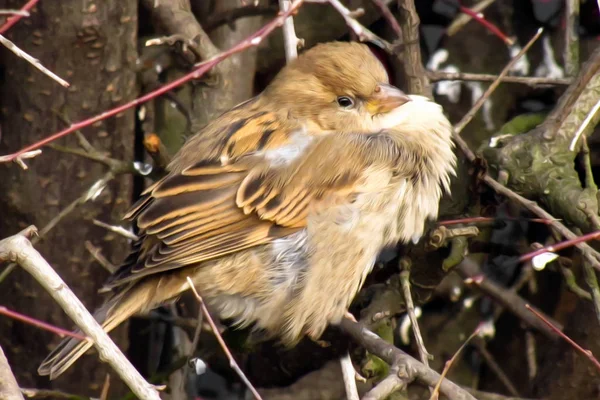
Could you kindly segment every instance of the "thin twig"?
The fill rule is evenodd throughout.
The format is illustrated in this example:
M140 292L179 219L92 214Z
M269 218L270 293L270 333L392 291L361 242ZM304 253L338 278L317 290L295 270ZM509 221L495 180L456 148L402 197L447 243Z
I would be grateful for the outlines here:
M352 363L349 352L346 352L340 359L340 363L345 390L346 396L346 400L359 400L359 397L356 382L356 372Z
M27 11L14 9L0 9L0 14L1 16L8 15L18 15L22 17L29 17L30 15L31 14Z
M432 71L430 70L426 72L430 80L434 82L447 80L486 82L493 82L499 78L497 75L489 74L467 73L459 72ZM568 85L572 83L572 79L568 78L527 77L514 76L505 76L500 79L502 83L513 83L524 84L532 87L546 85Z
M415 309L410 288L410 270L403 270L400 274L400 278L407 310L411 323L421 361L424 365L429 366L429 360L432 356L426 350L415 313Z
M89 241L85 241L84 245L86 249L99 264L111 274L117 271L117 267L114 265L102 254L101 249L95 246Z
M18 263L40 283L57 302L61 307L85 334L92 339L101 359L109 363L134 393L138 397L150 400L160 400L160 396L154 387L147 382L123 354L84 306L47 262L31 244L27 238L35 234L37 230L34 226L30 226L18 234L0 241L0 260L10 260Z
M66 81L42 65L40 61L27 53L14 44L14 43L2 35L0 33L0 44L4 45L5 47L19 57L25 60L36 68L44 74L60 84L63 87L67 88L71 85Z
M371 0L374 4L380 11L380 12L391 28L394 32L396 36L400 39L402 38L402 30L397 20L385 2L381 0Z
M296 35L293 18L290 15L285 21L282 28L284 39L284 44L286 59L287 64L298 57L298 48L301 42ZM281 12L286 12L290 8L291 2L290 0L279 0L279 5Z
M585 281L589 288L591 293L592 301L598 322L600 322L600 288L599 286L596 272L587 260L583 260L582 264L584 272Z
M545 253L550 252L554 253L567 248L574 246L579 243L582 243L600 238L600 231L597 231L587 234L571 239L567 240L548 246L546 246L534 251L523 255L519 257L519 262L524 262L530 260L539 255Z
M490 352L486 348L484 340L475 340L474 345L478 350L485 362L492 371L500 381L505 387L513 396L520 397L519 393L514 385Z
M234 358L222 337L204 302L204 301L196 289L194 284L190 277L186 277L190 288L198 301L203 313L211 327L212 331L228 359L231 367L238 375L252 393L257 400L262 400L260 395L245 375L237 363Z
M226 24L230 24L241 18L255 16L276 16L279 10L277 6L256 6L252 4L234 8L224 11L211 13L202 24L206 31L210 32L222 25Z
M0 27L0 35L2 35L7 31L21 19L26 15L18 14L8 18L6 22ZM29 0L20 10L21 12L29 14L29 11L37 4L39 0Z
M543 28L539 28L537 32L521 50L504 68L498 76L498 77L488 88L463 118L454 126L455 134L455 138L459 138L460 133L473 118L489 97L501 83L501 79L509 73L512 67L529 49L537 40L543 32Z
M473 285L484 293L523 321L529 326L537 330L552 339L557 339L556 333L531 315L526 308L526 302L516 293L499 285L492 280L485 277L481 272L479 265L468 256L458 265L457 272L465 279L465 283Z
M76 199L64 208L37 233L36 236L31 239L31 243L35 245L62 220L81 205L86 203L90 198L90 194L98 194L114 177L113 172L109 172L100 179L95 182L88 188ZM16 267L16 263L10 263L0 274L0 282L3 282L14 269Z
M57 335L62 338L66 336L73 337L80 340L86 340L86 337L77 333L69 331L45 322L11 310L3 306L0 306L0 314L5 315L9 317L39 328L53 333Z
M430 400L437 399L441 383L447 374L454 362L462 351L474 337L478 335L483 325L481 323L464 342L449 360L445 363L444 368L440 376L440 379L434 388L433 392L431 393Z
M549 225L567 239L576 239L578 236L570 230L558 220L557 220L549 213L539 206L533 201L527 199L511 190L498 182L486 174L481 179L490 187L499 194L504 196L513 201L521 205L529 211L543 219L547 219L551 221ZM586 243L584 242L580 242L575 244L582 254L596 269L600 269L600 254Z
M439 374L404 352L381 338L369 330L361 323L354 322L347 318L343 318L340 324L341 329L349 335L370 353L379 357L392 366L396 365L399 366L402 377L407 383L416 380L425 385L432 387L436 385L440 378ZM474 397L462 388L445 378L444 378L440 387L440 392L450 400L475 400Z
M521 205L534 214L540 217L551 221L550 226L567 239L574 239L578 237L558 220L549 213L540 207L533 201L529 200L518 194L501 184L486 173L484 173L480 179L496 192ZM483 104L485 100L499 84L501 79L506 75L514 63L522 56L541 34L541 28L528 43L505 67L502 72L472 108L455 127L454 136L455 141L470 162L475 162L476 158L475 154L460 136L462 129L470 122L477 111ZM576 243L576 246L595 269L600 269L600 254L586 243Z
M308 2L317 3L329 3L343 18L347 25L358 38L361 42L370 42L391 53L393 52L393 46L388 42L375 34L370 30L357 21L356 16L365 12L362 8L354 11L349 10L344 4L338 0L307 0Z
M506 217L468 217L464 218L449 220L438 221L438 224L442 226L454 225L458 224L485 223L500 221L526 221L530 223L538 223L548 225L550 225L552 221L539 218L528 218Z
M108 395L110 387L110 374L107 373L105 379L102 389L100 397L100 400L108 400Z
M408 383L405 378L400 376L401 374L397 365L391 365L389 374L380 382L363 396L362 400L382 400L390 398L391 394L406 388Z
M120 226L111 225L103 222L96 219L94 219L93 222L94 225L98 226L110 231L118 234L126 238L134 241L138 241L139 237L132 232Z
M23 170L27 170L29 168L28 167L23 160L26 159L30 159L35 157L41 154L42 150L38 149L36 150L28 151L21 154L14 158L9 158L9 156L0 156L0 163L8 162L12 161L19 165Z
M575 151L576 144L581 136L586 130L588 126L600 108L600 98L588 113L576 132L573 138L569 147L569 151Z
M528 304L527 303L526 308L531 312L551 329L555 332L562 338L570 344L574 349L582 354L590 360L600 372L600 362L596 359L591 351L583 348L565 334L557 327L541 314Z
M155 133L146 133L143 140L144 147L153 160L156 167L161 169L165 169L171 160L171 156L168 151L166 147L161 140L159 136Z
M206 61L196 64L195 69L187 74L147 94L136 99L92 117L73 124L67 128L53 134L14 153L4 156L0 156L0 162L5 162L12 161L16 159L26 152L37 149L45 145L85 127L92 125L98 122L117 115L164 94L181 85L191 80L198 79L215 66L230 56L245 50L249 48L258 46L266 36L273 32L276 28L281 26L286 18L298 10L305 0L296 0L287 12L279 15L253 34L241 41L240 43L226 51L222 52Z
M47 389L29 388L20 388L22 394L28 399L58 399L75 400L73 399L82 400L101 400L95 397L90 397L68 393L63 391Z
M525 352L527 361L528 369L528 373L530 381L531 381L537 376L538 366L537 364L536 345L535 337L532 331L528 330L525 333L525 344L526 350Z

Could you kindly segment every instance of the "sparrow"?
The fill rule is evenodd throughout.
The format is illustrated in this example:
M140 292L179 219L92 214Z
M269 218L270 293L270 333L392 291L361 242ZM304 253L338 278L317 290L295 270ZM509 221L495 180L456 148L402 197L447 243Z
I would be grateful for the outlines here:
M110 277L104 288L113 295L94 315L107 332L135 314L148 312L189 290L188 276L216 316L233 321L240 327L251 325L293 347L304 335L317 339L328 325L339 323L371 270L380 251L387 246L419 239L423 233L426 220L436 218L441 194L447 190L456 163L451 136L451 126L439 105L421 96L409 96L389 84L386 70L365 45L355 43L332 42L315 46L284 67L262 93L228 111L203 128L185 144L167 168L168 174L146 189L124 218L136 224L141 237L121 267ZM91 341L66 340L47 357L37 372L55 379L92 346Z

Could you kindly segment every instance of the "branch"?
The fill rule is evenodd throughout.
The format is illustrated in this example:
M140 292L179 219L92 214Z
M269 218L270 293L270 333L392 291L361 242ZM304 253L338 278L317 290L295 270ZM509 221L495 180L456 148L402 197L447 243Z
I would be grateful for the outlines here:
M457 80L483 82L495 82L500 76L488 74L467 73L457 72L433 71L428 70L427 75L432 82L443 81L448 80L452 81ZM535 77L505 76L499 78L502 83L515 83L524 84L533 87L547 85L568 85L572 83L572 79L568 78L557 78Z
M155 0L142 0L142 4L152 13L152 15L169 35L175 35L186 39L186 44L190 44L193 49L193 52L205 60L215 57L219 54L219 50L210 39L208 35L202 28L193 14L191 8L189 0L173 0L156 2Z
M300 46L301 42L296 35L293 18L290 15L285 21L283 27L284 45L286 58L286 62L290 62L298 57L298 47ZM281 12L286 12L289 8L291 4L291 0L279 0L279 5Z
M98 195L114 177L113 172L108 172L103 177L96 181L77 198L63 209L38 232L36 232L36 236L31 240L31 244L35 244L40 240L58 224L62 220L81 205ZM4 281L16 267L16 263L10 263L0 275L0 282Z
M442 381L445 377L449 371L451 367L460 354L469 343L475 336L479 335L484 326L481 322L474 331L462 344L457 350L451 358L451 359L446 362L443 369L440 379L436 385L431 395L430 400L435 400L439 398L438 393L439 395L439 389Z
M162 142L159 136L155 133L148 133L144 135L144 139L143 143L144 147L153 160L155 165L158 170L165 170L171 160L171 157L166 147Z
M527 303L518 294L499 285L493 281L483 276L478 264L469 258L465 258L459 265L457 271L463 279L467 280L467 283L472 284L489 297L522 320L529 326L539 331L551 339L557 339L556 332L549 328L528 312L526 307ZM555 326L559 326L558 322L554 322Z
M0 346L0 398L9 400L22 400L24 399L20 390L17 382L3 351Z
M550 140L557 136L561 136L571 140L575 137L582 136L589 136L600 119L600 113L598 113L598 92L600 89L600 48L597 48L583 65L579 73L565 93L561 97L555 107L540 128L543 133L543 139Z
M60 84L63 87L67 88L71 85L69 83L42 65L41 62L24 51L17 46L11 41L0 34L0 43L17 56L23 59L32 65L44 74Z
M82 331L94 341L94 345L100 354L100 359L108 362L138 398L160 400L160 396L154 387L146 381L123 354L84 306L42 256L34 248L28 238L37 233L35 226L30 226L18 234L0 241L0 260L8 260L15 261L38 281L57 302Z
M36 398L45 399L49 399L84 400L99 400L98 398L88 397L65 392L57 390L46 389L28 388L20 388L21 393L25 395L27 399L32 399Z
M519 262L524 262L532 259L535 257L548 252L554 253L559 251L576 245L576 244L592 240L597 240L600 236L600 231L596 231L591 233L557 243L547 246L541 248L529 253L523 255L519 257Z
M529 49L537 40L544 31L541 27L537 32L519 52L503 69L496 80L492 83L464 117L454 126L455 134L455 140L460 141L459 146L464 149L466 144L459 136L460 133L473 118L488 98L500 84L502 78L508 74L513 66ZM468 155L469 158L472 162L475 158L473 153L472 157Z
M16 159L25 153L39 148L58 139L68 135L78 130L119 114L162 95L187 82L201 77L215 66L232 55L253 47L257 47L265 37L272 33L277 28L281 26L286 18L297 10L304 2L304 0L297 0L292 5L288 11L278 16L267 24L235 46L226 51L222 52L206 61L197 64L194 70L183 76L151 92L132 101L82 121L73 124L69 127L53 134L46 138L24 148L14 153L4 156L0 156L0 162L8 162Z
M485 341L483 339L474 341L474 347L476 347L483 359L490 369L496 376L509 392L514 396L520 396L520 395L513 383L510 380L499 364L498 364L493 356L487 349L485 345Z
M564 53L565 71L567 76L575 76L579 70L579 37L578 33L579 27L579 17L580 7L579 0L566 0L566 11L565 38Z
M425 366L429 366L429 360L432 356L427 351L423 340L415 313L415 309L411 293L409 277L410 279L410 272L407 268L400 272L400 279L407 310L411 322L413 333L414 334L421 361ZM400 264L404 264L402 260Z
M420 21L414 5L414 0L398 0L398 7L400 11L400 21L402 28L402 37L404 49L401 55L401 60L404 66L404 71L407 78L407 92L416 94L420 94L432 99L432 88L423 66L420 46L419 27Z
M349 10L340 0L308 0L309 2L316 3L329 3L344 19L347 25L357 36L360 41L373 43L383 49L390 53L393 53L393 46L388 42L375 34L356 20L356 18L364 13L364 9L358 9L354 11Z
M530 311L538 318L550 328L555 331L558 335L570 344L574 349L582 354L592 362L596 369L600 370L600 362L595 358L593 354L590 350L584 349L569 337L566 335L557 327L540 313L528 304L526 306L529 311Z
M396 347L388 343L370 331L361 323L354 322L344 317L340 325L341 329L349 335L370 353L382 359L390 365L396 365L400 367L399 376L409 382L415 380L434 388L441 376L436 372ZM449 380L444 378L440 386L440 392L450 400L476 400L473 396L463 389Z

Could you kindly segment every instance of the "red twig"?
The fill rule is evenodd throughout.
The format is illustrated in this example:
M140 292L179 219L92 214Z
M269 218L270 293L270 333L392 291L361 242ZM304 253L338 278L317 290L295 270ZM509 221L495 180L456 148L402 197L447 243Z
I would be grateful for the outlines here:
M7 162L15 160L22 154L29 151L37 149L51 142L83 128L94 124L99 121L109 118L146 102L168 92L177 87L193 79L199 78L216 65L228 57L249 48L258 46L265 37L282 25L287 17L297 11L299 7L303 4L304 0L296 0L285 13L281 13L275 18L256 32L228 50L223 52L208 60L196 65L195 69L189 73L147 94L132 101L107 111L95 116L73 124L67 128L22 149L17 152L4 156L0 156L0 162Z
M514 41L505 35L500 29L490 22L486 20L483 14L476 12L465 6L459 5L459 8L461 12L469 16L479 23L485 27L508 45L511 46L514 44Z
M388 6L381 0L371 0L374 4L380 11L385 20L386 20L398 38L402 38L402 31L400 26L397 20L390 10Z
M235 360L220 333L205 304L203 299L196 289L193 282L190 277L187 277L188 283L201 308L203 313L212 329L214 335L229 360L231 368L236 372L257 400L261 400L263 399L245 375Z
M2 35L20 20L25 15L21 14L17 14L7 18L6 22L0 27L0 35ZM39 0L30 0L19 10L23 12L27 12L36 5Z
M577 245L577 244L600 238L600 231L597 231L587 234L571 239L563 241L553 245L547 246L526 254L521 256L519 259L520 262L524 262L530 260L539 255L548 252L556 252L569 247Z
M8 309L4 306L0 306L0 314L5 315L9 317L40 328L54 333L61 337L68 336L76 338L82 340L87 340L87 337L55 326L39 320L33 318Z
M585 349L580 346L574 341L566 335L558 328L549 321L541 314L535 310L528 304L524 306L543 322L552 330L565 340L574 348L585 356L593 363L596 368L600 371L600 362L596 359L591 351Z
M440 221L437 223L442 226L461 224L463 224L489 222L502 221L506 220L513 221L519 221L521 220L529 222L538 223L549 225L552 223L552 220L548 220L540 218L526 218L504 217L500 218L490 217L470 217L466 218Z

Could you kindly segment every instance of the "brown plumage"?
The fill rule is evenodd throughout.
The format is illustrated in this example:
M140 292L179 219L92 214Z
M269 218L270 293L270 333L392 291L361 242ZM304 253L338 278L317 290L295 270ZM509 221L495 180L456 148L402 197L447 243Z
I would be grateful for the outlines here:
M225 113L189 140L170 164L168 175L147 189L125 217L138 225L141 237L130 256L105 286L115 294L95 315L108 332L134 314L148 311L189 289L186 277L190 278L219 317L234 319L241 327L254 323L256 328L281 338L285 344L295 344L305 333L317 339L329 323L338 323L372 267L380 250L386 245L418 239L423 233L425 220L436 218L442 189L447 189L456 162L450 137L451 128L439 105L418 96L407 96L389 84L384 68L364 45L353 43L330 43L316 46L285 67L263 93ZM62 343L40 366L39 373L54 378L61 374L92 345L71 339Z

